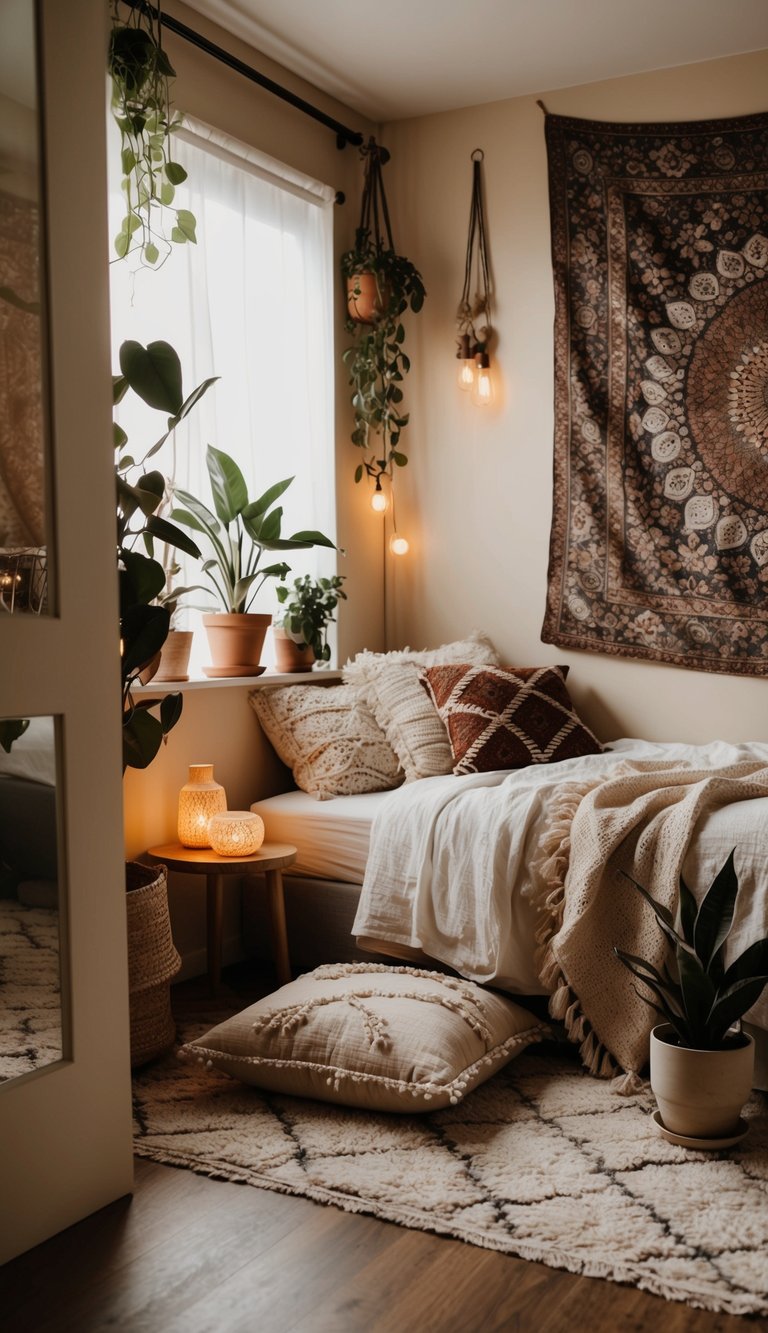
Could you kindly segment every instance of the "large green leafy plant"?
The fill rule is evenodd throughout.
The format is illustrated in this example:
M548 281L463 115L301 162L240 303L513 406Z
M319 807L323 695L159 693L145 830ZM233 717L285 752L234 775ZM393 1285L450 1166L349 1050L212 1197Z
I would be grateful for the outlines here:
M241 470L230 456L210 445L205 453L212 497L213 511L184 489L175 489L174 498L181 507L174 507L170 518L204 537L211 553L201 566L208 583L175 590L178 596L201 590L213 594L220 610L230 613L248 613L260 589L269 579L284 580L291 568L285 561L263 565L263 554L323 546L335 549L335 544L318 530L299 531L286 538L282 537L283 508L276 503L295 478L290 477L274 484L255 500L249 500L247 486Z
M173 692L160 700L134 699L132 691L140 675L161 649L170 628L170 608L162 603L166 585L166 567L155 555L155 543L160 542L164 550L177 549L200 559L200 550L190 536L165 515L168 507L167 478L159 471L146 466L215 380L207 379L185 399L179 358L170 344L160 341L145 346L129 340L120 347L120 375L113 377L113 400L117 405L130 390L150 407L166 414L165 430L138 459L130 450L126 433L117 423L113 426L117 490L117 552L119 580L124 767L146 768L155 756L163 740L182 714L182 694Z
M112 0L112 25L107 66L112 86L112 113L121 134L122 188L126 211L113 246L119 259L137 251L143 264L156 268L170 255L172 244L196 243L196 220L191 211L175 206L175 189L185 181L188 173L172 156L172 135L181 127L182 115L172 110L169 81L176 76L162 45L159 9L141 5L130 6L126 20L121 20L118 0ZM169 238L165 218L171 216Z
M682 876L680 880L680 929L676 927L672 913L635 881L631 881L651 908L673 951L674 967L664 964L661 972L647 961L617 948L613 950L621 961L655 998L636 992L673 1028L680 1046L700 1050L717 1050L723 1047L729 1028L757 1002L768 980L768 938L757 940L726 968L725 963L726 943L734 920L739 884L732 851L699 906Z

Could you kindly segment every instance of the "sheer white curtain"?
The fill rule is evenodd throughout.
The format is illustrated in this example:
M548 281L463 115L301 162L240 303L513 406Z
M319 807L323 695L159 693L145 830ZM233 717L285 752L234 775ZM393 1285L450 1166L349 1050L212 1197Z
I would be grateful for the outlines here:
M174 153L189 174L178 195L197 218L198 245L176 246L160 270L133 267L125 260L111 265L113 364L117 368L119 344L130 338L145 344L162 339L174 346L181 360L185 395L210 375L221 377L152 463L211 507L204 451L209 443L231 455L243 470L251 499L289 475L296 479L281 499L284 510L283 534L315 527L335 540L333 417L333 325L332 190L205 126L187 120ZM125 402L119 418L129 437L130 451L137 459L162 431L162 415ZM335 571L336 552L320 549L286 554L294 577L304 573L327 574ZM117 178L110 199L110 236L119 230L123 203ZM254 610L276 611L274 585L267 584ZM183 574L183 582L200 582L194 563ZM185 622L192 628L198 617L188 611ZM205 646L200 644L198 661L207 661Z

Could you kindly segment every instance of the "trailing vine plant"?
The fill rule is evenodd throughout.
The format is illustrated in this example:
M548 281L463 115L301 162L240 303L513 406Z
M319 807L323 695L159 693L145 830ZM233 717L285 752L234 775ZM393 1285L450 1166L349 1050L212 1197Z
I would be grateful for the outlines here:
M403 407L404 395L402 385L411 363L404 349L405 329L401 318L408 308L420 312L426 294L422 277L413 264L395 250L380 168L390 156L371 139L360 151L366 162L360 223L353 248L342 256L341 268L347 287L349 317L345 326L356 340L341 356L348 371L354 417L351 441L365 455L355 470L356 483L366 476L375 481L377 491L385 475L391 480L394 467L404 467L408 461L400 439L410 417ZM367 282L373 296L369 310L362 310L363 286Z
M129 15L124 22L120 15L120 0L111 0L112 20L108 64L112 87L112 113L121 134L122 187L126 212L113 243L118 260L138 251L141 265L158 268L170 255L173 244L196 243L196 220L191 211L175 206L176 188L187 179L187 171L172 156L172 135L180 128L183 117L171 107L170 81L176 74L162 46L160 8L129 1Z

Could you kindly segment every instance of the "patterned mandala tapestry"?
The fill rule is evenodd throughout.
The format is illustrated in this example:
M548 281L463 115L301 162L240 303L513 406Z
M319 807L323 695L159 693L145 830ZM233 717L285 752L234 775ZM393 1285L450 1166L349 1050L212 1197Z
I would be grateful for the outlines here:
M555 478L547 610L541 638L558 645L650 659L711 671L768 675L768 113L745 118L671 125L617 125L552 116L546 117L556 306L555 341Z

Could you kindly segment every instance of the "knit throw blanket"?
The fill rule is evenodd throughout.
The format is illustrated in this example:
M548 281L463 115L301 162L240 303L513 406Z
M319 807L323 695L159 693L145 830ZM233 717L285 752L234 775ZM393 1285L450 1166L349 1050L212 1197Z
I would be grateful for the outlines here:
M541 921L537 936L541 980L551 993L550 1013L564 1022L570 1039L577 1043L589 1071L604 1076L629 1071L616 1090L631 1091L649 1055L649 1034L657 1019L635 990L636 981L613 953L615 946L641 957L661 969L668 947L650 908L621 872L632 877L674 913L677 908L680 870L698 820L710 810L729 803L768 796L768 766L750 759L719 770L683 770L677 765L640 761L624 765L618 775L600 783L565 784L558 792L536 870ZM755 937L764 932L760 904L755 904ZM690 884L699 899L709 886Z

